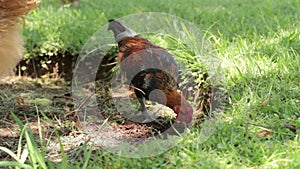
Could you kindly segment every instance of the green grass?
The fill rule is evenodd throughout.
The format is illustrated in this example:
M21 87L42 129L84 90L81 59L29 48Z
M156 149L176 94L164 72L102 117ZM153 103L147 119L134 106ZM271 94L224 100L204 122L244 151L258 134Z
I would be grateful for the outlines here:
M202 144L199 129L193 129L176 147L165 153L155 157L134 159L123 157L100 150L90 158L88 151L84 159L67 160L68 167L79 168L87 163L87 168L93 168L101 166L105 168L222 168L248 168L252 167L265 168L300 168L299 129L294 133L282 126L287 123L300 127L300 55L300 34L299 15L300 4L297 0L277 1L268 0L264 1L251 0L247 1L238 0L212 1L179 1L145 1L81 1L78 8L71 6L60 7L55 0L42 1L40 8L29 15L23 33L26 38L27 57L36 57L42 54L50 55L66 51L77 55L82 46L89 37L102 26L106 24L108 18L117 18L137 12L160 12L173 14L188 20L197 25L202 31L206 32L222 62L222 68L225 73L228 101L225 112L218 122L210 124L207 122L202 125L215 125L216 131ZM271 134L263 137L256 137L259 132L265 130L264 126L271 130ZM262 103L269 97L268 103L262 108ZM55 165L46 160L50 167Z

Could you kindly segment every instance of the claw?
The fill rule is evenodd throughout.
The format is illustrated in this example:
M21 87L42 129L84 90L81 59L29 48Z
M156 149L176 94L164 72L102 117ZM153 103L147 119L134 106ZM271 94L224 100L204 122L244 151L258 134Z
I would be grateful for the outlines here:
M156 120L156 118L152 113L147 110L146 110L142 111L142 112L144 116L144 120L140 123L148 123Z

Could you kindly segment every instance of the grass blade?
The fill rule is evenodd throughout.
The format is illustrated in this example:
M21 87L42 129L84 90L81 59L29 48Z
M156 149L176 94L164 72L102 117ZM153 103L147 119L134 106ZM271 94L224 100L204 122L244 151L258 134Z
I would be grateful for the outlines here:
M20 163L21 162L17 156L16 154L15 154L9 149L5 147L1 147L0 145L0 150L4 151L5 152L8 154L18 162Z
M20 163L19 162L11 161L0 161L0 167L8 167L9 166L14 167L18 167L26 169L33 169L33 167L29 165Z

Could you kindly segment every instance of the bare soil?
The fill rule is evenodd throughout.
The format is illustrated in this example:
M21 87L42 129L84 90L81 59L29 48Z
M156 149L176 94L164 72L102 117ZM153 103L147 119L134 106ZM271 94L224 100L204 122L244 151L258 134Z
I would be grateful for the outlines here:
M64 149L67 153L72 153L85 143L92 144L96 147L103 148L108 148L118 146L123 143L134 144L139 143L162 136L161 133L166 133L172 135L178 135L178 130L183 133L185 125L170 131L171 125L174 124L174 115L173 111L165 106L160 105L149 102L146 107L152 112L155 112L155 116L159 120L145 123L138 123L127 118L126 113L133 113L131 112L118 112L113 103L112 99L121 99L124 97L130 97L134 102L135 96L132 92L125 89L120 89L120 94L113 95L108 91L109 86L105 83L101 83L102 87L95 90L95 97L97 97L99 111L92 113L101 114L102 118L83 121L78 117L82 110L74 109L74 101L71 95L71 89L70 85L59 78L55 77L40 79L32 79L28 77L17 77L15 76L2 79L0 85L0 145L16 152L20 135L20 129L12 115L13 112L28 129L33 131L35 140L39 146L40 141L40 131L44 142L48 142L46 157L53 161L61 161L61 151L56 137L53 131L58 131L62 141ZM5 159L10 158L5 152L0 151L0 159ZM22 141L23 146L26 142L24 137Z

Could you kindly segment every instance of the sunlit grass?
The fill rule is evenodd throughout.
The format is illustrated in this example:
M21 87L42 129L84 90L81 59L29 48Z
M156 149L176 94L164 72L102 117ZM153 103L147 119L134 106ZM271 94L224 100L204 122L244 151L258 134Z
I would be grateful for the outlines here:
M283 126L286 122L300 128L300 86L300 61L299 2L294 0L284 1L258 1L254 0L248 1L237 0L233 1L178 1L92 1L81 0L77 8L73 6L59 6L56 0L48 1L44 0L41 5L40 9L30 14L27 18L27 25L23 31L25 38L28 57L38 57L40 53L51 55L61 51L69 51L76 54L88 38L111 18L116 18L136 12L152 11L173 14L188 20L197 25L207 36L221 61L222 70L226 79L224 83L228 100L224 114L219 121L212 123L208 121L201 125L207 125L215 129L207 140L204 141L199 129L193 129L179 142L177 147L157 156L149 158L128 158L109 153L104 150L99 150L91 155L91 149L83 146L81 150L85 154L84 158L79 157L75 158L64 156L63 162L58 165L64 167L80 168L83 166L89 168L101 167L106 168L206 168L300 168L300 159L299 130L293 132ZM27 155L27 162L20 155L26 155L19 150L17 157L23 160L12 163L7 161L6 166L33 167L38 159L34 161L34 157ZM185 55L184 45L179 48L168 46L174 54ZM57 164L45 159L40 159L40 165L46 163L54 168ZM262 137L257 137L258 133L267 129L272 133ZM153 41L164 44L158 37L154 37ZM188 57L193 56L194 53L188 52ZM27 142L32 140L28 136ZM38 151L34 145L32 149ZM7 149L0 149L9 153Z

